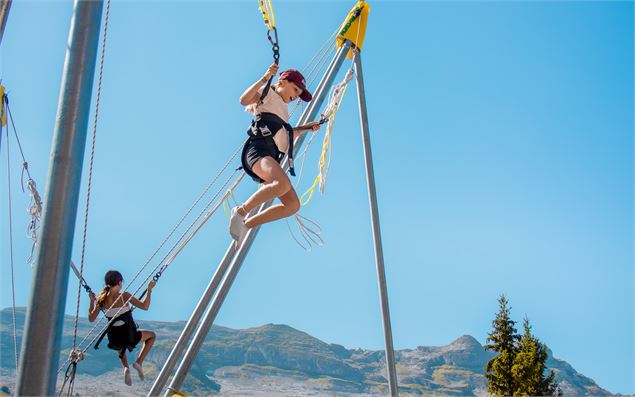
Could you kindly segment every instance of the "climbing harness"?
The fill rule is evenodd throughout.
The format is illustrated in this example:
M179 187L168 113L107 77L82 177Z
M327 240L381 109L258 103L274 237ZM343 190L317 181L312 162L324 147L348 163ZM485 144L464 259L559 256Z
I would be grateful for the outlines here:
M109 341L108 348L119 352L119 357L122 358L126 350L131 351L136 347L138 327L132 316L131 309L121 314L112 317L106 316L109 321L109 324L105 331L101 333L94 346L97 350L104 337L107 335Z
M279 162L283 159L284 153L279 151L273 137L276 132L284 128L288 137L288 146L287 153L289 160L289 173L293 176L295 176L293 161L294 131L293 127L277 115L272 113L263 112L257 115L247 131L249 138L244 142L241 158L242 167L246 173L259 183L265 182L260 177L253 172L247 161L247 152L251 144L256 142L264 145L269 152L275 153L274 159Z

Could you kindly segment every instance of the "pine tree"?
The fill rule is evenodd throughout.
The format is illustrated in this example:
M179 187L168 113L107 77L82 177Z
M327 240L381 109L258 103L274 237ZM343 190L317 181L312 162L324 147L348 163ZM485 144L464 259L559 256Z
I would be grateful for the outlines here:
M528 318L524 318L524 333L517 343L516 353L511 371L514 379L515 389L513 393L514 396L561 396L562 394L555 379L555 374L552 369L545 378L546 365L546 361L548 357L548 352L546 344L540 342L532 333Z
M520 339L515 328L515 323L510 317L511 307L508 307L508 301L503 293L499 299L499 310L495 318L492 323L493 329L488 335L487 342L492 342L485 345L485 349L498 352L499 354L489 360L485 368L485 376L488 382L488 393L498 396L509 396L513 395L516 389L516 385L512 371L516 355L516 342Z

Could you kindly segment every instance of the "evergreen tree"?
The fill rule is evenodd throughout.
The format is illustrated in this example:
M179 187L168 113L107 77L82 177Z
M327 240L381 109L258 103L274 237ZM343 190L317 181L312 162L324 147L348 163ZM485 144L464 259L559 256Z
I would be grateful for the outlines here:
M524 333L517 343L516 353L512 368L512 374L514 379L515 389L513 393L514 396L561 396L562 394L554 378L555 374L552 369L545 378L546 362L548 355L547 346L532 334L528 318L524 318Z
M500 353L489 360L485 368L485 376L488 382L488 393L498 396L509 396L513 395L516 389L516 385L512 371L516 355L516 342L520 339L515 328L515 323L510 317L510 313L511 307L508 307L508 301L503 293L499 298L499 310L495 318L492 323L493 329L488 335L487 342L489 343L484 346L486 350L490 350Z

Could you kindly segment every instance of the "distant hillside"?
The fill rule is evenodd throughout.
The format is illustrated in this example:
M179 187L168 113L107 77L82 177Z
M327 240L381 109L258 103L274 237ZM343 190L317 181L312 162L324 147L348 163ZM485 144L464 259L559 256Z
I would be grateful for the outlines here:
M326 343L286 325L267 324L259 327L239 330L218 326L212 328L187 378L185 390L195 395L208 395L221 389L223 396L265 396L269 395L320 396L358 396L385 395L387 390L385 360L385 352L362 349L347 349L340 345ZM484 350L481 344L471 336L464 334L449 345L437 347L420 346L416 348L396 351L396 361L401 395L476 396L487 396L483 368L493 354ZM147 375L145 382L139 382L135 376L132 388L122 384L120 365L115 353L109 350L105 342L99 350L89 349L86 357L78 366L79 375L75 391L83 395L145 395L170 351L185 323L144 321L139 325L157 331L158 340L146 361ZM561 360L556 358L549 352L548 366L554 369L566 396L607 396L611 394ZM0 396L7 388L14 392L15 383L11 309L0 310ZM65 360L72 344L73 318L66 315L60 362ZM20 344L26 310L20 307L17 314L18 332ZM79 340L93 327L84 317L79 322Z

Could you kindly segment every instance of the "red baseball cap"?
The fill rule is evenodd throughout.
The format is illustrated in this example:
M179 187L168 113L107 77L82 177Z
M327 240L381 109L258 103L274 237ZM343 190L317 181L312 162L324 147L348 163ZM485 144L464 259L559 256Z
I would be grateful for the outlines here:
M308 102L312 100L312 94L307 90L305 78L303 76L298 70L294 69L289 69L280 73L280 78L294 83L302 90L300 97L303 101Z

